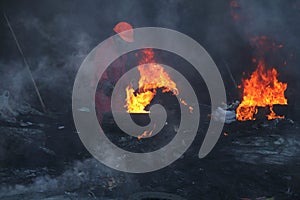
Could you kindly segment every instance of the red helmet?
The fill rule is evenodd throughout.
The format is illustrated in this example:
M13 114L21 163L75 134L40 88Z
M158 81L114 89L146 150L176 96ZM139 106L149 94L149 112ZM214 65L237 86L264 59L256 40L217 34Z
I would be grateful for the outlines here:
M132 42L134 41L133 32L133 28L129 23L125 22L119 22L113 29L122 39L128 42Z

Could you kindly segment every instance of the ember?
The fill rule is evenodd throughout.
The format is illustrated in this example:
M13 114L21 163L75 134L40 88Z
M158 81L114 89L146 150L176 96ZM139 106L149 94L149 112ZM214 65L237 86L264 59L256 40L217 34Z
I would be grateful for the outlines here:
M273 109L273 105L287 105L287 100L285 97L284 93L287 88L287 83L283 83L278 81L277 76L278 78L278 73L275 68L270 69L266 69L264 60L258 60L258 67L251 75L249 79L244 80L242 85L243 89L243 98L241 103L238 107L236 111L236 116L237 120L243 121L250 120L255 120L254 114L258 113L258 106L265 107L269 107L270 112L267 116L268 120L279 118L284 118L284 116L277 116Z
M141 140L143 138L151 137L153 132L156 127L156 125L155 123L153 129L149 131L145 131L140 135L137 136L138 140Z
M240 18L238 11L237 13L237 8L238 10L240 6L239 4L236 0L232 0L229 5L231 9L230 14L234 21L238 21Z

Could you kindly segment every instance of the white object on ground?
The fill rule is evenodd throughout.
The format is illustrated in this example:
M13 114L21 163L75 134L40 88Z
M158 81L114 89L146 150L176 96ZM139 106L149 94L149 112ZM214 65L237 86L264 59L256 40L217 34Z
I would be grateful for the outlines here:
M212 119L216 120L217 121L221 121L219 122L225 121L226 124L229 124L235 121L236 121L236 114L234 110L226 110L220 107L218 107L212 114ZM225 113L225 120L223 119L224 115Z
M86 112L90 112L90 109L86 107L82 107L77 110L79 111Z

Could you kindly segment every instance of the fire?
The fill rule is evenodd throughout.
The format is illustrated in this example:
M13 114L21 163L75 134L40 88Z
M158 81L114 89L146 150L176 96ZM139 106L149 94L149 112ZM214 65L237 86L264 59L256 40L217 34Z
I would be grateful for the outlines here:
M171 92L175 95L178 95L178 90L175 82L171 80L170 76L165 72L163 67L155 62L154 55L154 51L151 49L144 49L142 52L142 58L140 59L138 69L140 74L140 78L138 84L138 88L136 92L130 84L126 89L126 103L125 107L127 107L127 112L132 113L148 113L150 112L145 110L145 107L150 104L157 92L157 89L162 89L162 92Z
M149 138L152 134L153 130L149 131L144 131L143 134L142 134L138 136L137 135L138 140L140 140L145 137L149 136Z
M277 76L278 78L278 73L275 68L270 69L266 69L264 60L258 60L258 67L251 75L249 79L243 80L243 98L241 103L238 107L236 111L236 116L237 120L243 121L250 120L255 120L254 114L258 113L258 107L269 107L271 113L267 115L268 120L279 118L284 118L284 116L277 116L273 109L273 105L287 105L287 100L285 97L284 93L287 88L287 83L283 83L278 81Z
M151 137L153 132L156 127L156 125L155 123L153 129L149 131L145 131L140 135L137 136L138 140L142 140L140 139L147 137Z

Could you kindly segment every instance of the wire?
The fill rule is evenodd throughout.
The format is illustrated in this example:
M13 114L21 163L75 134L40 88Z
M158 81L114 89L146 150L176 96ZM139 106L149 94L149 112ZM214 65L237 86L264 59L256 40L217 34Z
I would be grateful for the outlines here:
M24 54L21 47L19 42L10 23L8 18L5 12L3 12L3 14L8 26L13 37L19 51L23 59L23 61L26 67L32 82L38 97L41 105L44 112L45 114L46 112L46 108L42 98L40 94L39 90L33 77L31 72L30 67Z

